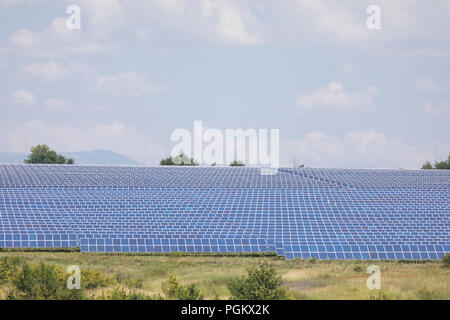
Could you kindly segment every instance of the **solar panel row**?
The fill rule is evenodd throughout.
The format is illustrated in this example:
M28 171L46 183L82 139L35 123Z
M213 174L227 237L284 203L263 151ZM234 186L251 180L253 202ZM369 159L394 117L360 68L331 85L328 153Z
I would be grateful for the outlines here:
M261 175L258 168L145 167L77 166L54 165L0 165L0 247L64 247L80 247L83 252L274 252L289 259L299 258L336 259L439 259L449 250L450 212L450 172L441 170L280 169L276 175Z

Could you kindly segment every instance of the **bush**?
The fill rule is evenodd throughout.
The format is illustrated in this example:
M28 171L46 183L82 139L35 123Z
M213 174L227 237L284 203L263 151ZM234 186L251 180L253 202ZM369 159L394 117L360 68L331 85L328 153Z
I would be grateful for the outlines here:
M19 275L22 264L24 263L23 260L15 257L5 257L0 259L0 284L4 284L12 282Z
M235 160L229 164L231 165L229 166L245 166L245 165L242 161Z
M447 268L450 268L450 253L447 253L442 259L443 266Z
M246 271L249 273L245 276L238 277L233 279L229 282L228 287L231 293L231 299L254 300L281 300L287 298L287 289L281 287L282 283L281 276L277 275L274 267L270 266L266 263L260 263L258 267L251 267Z
M370 298L370 300L391 300L391 298L385 293L381 291L378 294L378 296L371 295Z
M82 269L81 272L81 285L83 289L93 289L98 288L107 287L111 285L115 282L113 276L106 275L99 271L95 271L91 269L87 268L88 269ZM66 273L66 277L67 279L67 275Z
M130 274L117 273L116 276L116 281L130 288L142 288L143 284L143 280L141 279L135 279L131 278Z
M428 288L421 288L417 293L417 298L420 300L434 300L439 299L439 296L435 291L427 289Z
M41 300L78 300L83 298L81 290L71 290L67 288L66 281L66 277L62 279L60 270L55 266L42 263L36 266L29 266L28 264L24 264L17 277L12 282L13 287L7 298L10 299Z
M142 293L139 293L134 290L130 292L126 291L122 288L117 287L105 293L101 293L103 294L96 299L101 300L163 300L163 299L159 294L153 297Z
M181 285L178 281L175 276L171 275L167 281L162 284L162 289L167 298L167 299L190 300L203 300L203 296L201 295L199 290L194 284L188 285Z
M192 166L196 166L199 164L192 158L190 158L182 152L180 152L180 154L174 157L170 157L164 158L160 161L160 165L173 165Z
M363 270L362 266L358 265L355 265L353 268L354 271L357 272L361 272Z

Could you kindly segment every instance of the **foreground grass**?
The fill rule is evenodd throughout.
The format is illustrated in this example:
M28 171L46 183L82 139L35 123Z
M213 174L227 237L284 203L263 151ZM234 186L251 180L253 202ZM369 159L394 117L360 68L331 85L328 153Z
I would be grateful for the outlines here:
M235 256L193 255L189 256L171 255L149 255L101 254L73 252L0 252L0 257L19 257L32 264L43 262L65 266L78 265L82 268L89 268L113 275L127 288L151 295L162 294L161 283L167 280L170 275L175 275L181 283L195 284L206 299L227 299L230 294L227 287L229 279L244 273L249 266L256 266L260 261L265 261L274 266L283 279L284 283L290 290L290 299L450 299L450 268L444 268L441 262L406 263L402 262L308 261L290 261L273 256ZM366 268L372 264L378 265L381 270L381 290L369 290L366 286L367 277ZM100 295L104 289L89 291L90 296ZM4 298L7 287L0 290L0 298Z

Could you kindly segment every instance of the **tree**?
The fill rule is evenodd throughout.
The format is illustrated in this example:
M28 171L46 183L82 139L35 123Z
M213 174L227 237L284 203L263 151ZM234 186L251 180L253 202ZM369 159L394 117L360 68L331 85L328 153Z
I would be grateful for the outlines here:
M164 158L160 161L160 165L171 165L190 166L196 166L199 164L192 158L190 158L182 152L181 151L179 155L174 157L170 156L171 157Z
M242 161L235 160L229 164L231 165L229 166L245 166L245 165Z
M426 161L423 165L421 169L433 169L433 166L430 161Z
M258 267L251 267L247 269L247 275L234 278L229 282L228 287L231 293L231 298L241 300L281 300L287 298L287 289L281 287L282 283L282 279L280 275L277 275L275 268L265 263L260 263Z
M450 170L450 152L447 160L444 160L439 162L435 162L433 166L430 161L427 161L423 164L422 169L431 169Z
M74 159L65 157L56 153L56 151L52 150L46 145L38 145L31 148L31 152L28 156L28 158L24 160L25 163L36 164L74 164Z

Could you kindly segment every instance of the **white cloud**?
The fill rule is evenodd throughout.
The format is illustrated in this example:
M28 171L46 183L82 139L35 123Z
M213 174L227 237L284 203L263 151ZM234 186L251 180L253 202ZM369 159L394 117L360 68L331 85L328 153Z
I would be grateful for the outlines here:
M430 92L439 92L442 90L440 86L436 83L434 79L429 77L421 77L416 79L415 84L415 89L419 91Z
M17 6L25 3L29 4L33 2L33 0L0 0L0 7L8 8L11 7Z
M450 20L443 17L449 17L448 0L436 0L431 7L426 2L419 0L403 1L379 0L375 3L357 0L338 1L332 0L298 0L294 1L266 1L272 16L276 18L270 27L270 41L307 42L329 43L346 46L352 46L361 49L380 49L403 55L438 56L450 56L450 38L446 37L446 30L450 29ZM366 21L369 16L366 12L366 8L373 3L381 8L381 30L367 30Z
M163 85L156 85L148 83L148 82L135 72L124 72L116 75L110 76L105 76L97 78L93 86L93 90L99 92L105 92L117 95L128 95L133 96L145 94L161 94L167 91L167 87Z
M19 70L19 74L26 76L34 76L39 77L45 80L56 80L61 78L65 76L77 73L84 73L84 74L92 72L92 71L87 65L73 62L67 63L62 63L55 61L49 61L47 62L36 62L29 64L21 66Z
M287 161L283 164L288 166L292 164L291 160L295 158L298 163L303 163L307 166L314 167L337 167L378 168L403 168L418 169L427 160L433 160L435 157L435 150L437 146L439 150L446 152L450 149L450 145L442 144L414 145L410 145L399 137L389 137L383 134L372 131L355 131L346 133L343 137L331 136L319 131L308 133L303 139L290 141L283 141L281 148L281 158ZM446 158L446 153L441 155Z
M340 72L345 75L353 75L355 72L354 67L348 62L347 62L340 68Z
M15 90L12 94L11 97L14 103L22 105L26 105L28 106L33 105L36 103L36 99L34 94L25 90L21 89L17 89L19 90Z
M364 7L359 6L360 12L358 12L353 3L343 5L334 1L318 1L298 0L293 3L287 3L279 9L286 11L281 12L280 19L288 18L290 23L290 31L297 33L293 35L299 40L304 40L306 36L312 36L312 38L335 42L353 42L365 40L369 39L369 33L365 25L366 13Z
M129 13L138 18L141 23L139 27L148 29L161 28L165 28L178 31L184 34L189 34L200 39L205 39L209 42L232 45L252 45L260 43L264 41L264 34L262 25L257 18L253 8L247 1L225 0L180 0L176 1L168 0L153 0L145 2L137 1L127 2L128 8L132 8Z
M339 82L331 81L326 88L319 89L317 92L309 94L302 94L297 98L296 105L301 109L325 108L329 109L342 110L358 109L363 110L368 109L372 105L374 96L378 93L378 88L371 86L362 91L352 92L347 92Z
M25 29L17 29L10 37L10 41L14 44L20 47L27 48L29 48L38 45L41 41L38 35L35 34Z
M437 106L435 106L431 103L428 101L424 103L423 108L424 112L432 116L446 117L450 117L450 100L444 102Z
M250 45L260 43L262 40L260 36L248 32L245 22L245 18L241 15L241 11L236 7L232 5L229 1L218 1L204 0L202 3L203 11L203 15L210 20L215 18L216 22L215 29L218 35L224 39L225 41L242 45Z
M117 45L95 39L88 38L94 33L84 32L80 30L68 30L66 23L66 18L59 17L54 19L48 27L42 31L34 32L22 28L14 31L10 37L10 41L13 46L13 51L27 56L46 57L65 57L77 55L95 54L115 50Z
M147 28L138 27L136 30L136 36L138 40L142 42L146 42L148 39L150 32L151 31Z
M427 92L432 93L437 93L446 91L450 91L450 82L448 82L444 84L438 84L433 77L420 77L416 79L415 84L415 89L419 91Z
M121 3L119 0L81 0L80 3L82 17L87 16L87 21L88 25L86 27L82 26L82 28L85 28L96 37L108 37L111 32L118 27L124 25L125 19L125 13Z
M51 125L39 120L30 120L18 126L10 127L4 126L0 127L0 134L5 138L0 140L0 150L15 152L27 152L31 146L44 143L49 145L60 152L81 151L99 149L115 151L143 163L155 165L165 153L163 148L149 137L144 135L134 128L126 125L120 121L115 121L106 124L89 127L75 127L71 125Z
M59 99L49 98L44 103L44 107L52 111L57 111L59 112L68 111L71 109L70 108L67 102L63 100Z

